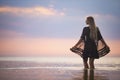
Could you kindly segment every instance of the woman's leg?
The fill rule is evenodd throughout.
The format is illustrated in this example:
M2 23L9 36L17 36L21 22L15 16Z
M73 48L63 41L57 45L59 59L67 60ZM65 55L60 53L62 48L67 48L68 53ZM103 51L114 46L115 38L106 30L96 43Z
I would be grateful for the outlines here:
M89 58L89 61L90 69L94 69L95 68L94 65L94 58Z
M86 68L84 69L89 68L88 65L87 60L88 62L88 58L83 58L84 68Z

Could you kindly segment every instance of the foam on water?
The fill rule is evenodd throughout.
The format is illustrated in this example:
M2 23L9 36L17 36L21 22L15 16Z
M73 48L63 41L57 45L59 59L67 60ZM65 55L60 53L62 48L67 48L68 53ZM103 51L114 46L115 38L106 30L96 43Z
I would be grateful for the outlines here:
M38 69L42 68L49 69L59 69L74 70L78 70L83 69L83 63L81 58L79 57L0 57L0 69ZM120 70L120 58L118 57L105 57L95 60L95 63L96 69L109 70Z

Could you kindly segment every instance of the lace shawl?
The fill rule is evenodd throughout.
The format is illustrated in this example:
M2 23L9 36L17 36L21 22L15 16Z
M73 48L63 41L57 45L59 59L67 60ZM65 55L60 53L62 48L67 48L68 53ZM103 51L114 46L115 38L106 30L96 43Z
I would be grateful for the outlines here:
M99 58L104 56L110 52L110 48L103 43L102 40L98 40L97 43L97 49L99 56ZM84 49L84 47L85 43L83 39L80 44L79 42L79 45L75 47L77 48L71 48L70 50L75 53L81 56L82 57L84 56L82 56Z

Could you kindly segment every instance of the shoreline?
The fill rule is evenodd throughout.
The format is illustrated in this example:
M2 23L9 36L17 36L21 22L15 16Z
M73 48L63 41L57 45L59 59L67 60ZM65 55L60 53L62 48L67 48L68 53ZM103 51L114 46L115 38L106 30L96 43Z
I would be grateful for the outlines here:
M91 69L85 69L85 70L82 68L78 70L69 69L55 68L40 68L38 69L0 69L0 79L3 80L41 80L39 79L44 80L88 80L85 78L89 78L91 80L119 80L120 78L119 73L120 75L120 70L103 70L99 68L94 69L90 70Z
M36 58L32 57L34 58L1 58L0 63L0 80L120 80L120 75L119 77L120 71L120 59L115 57L111 58L104 58L100 60L96 60L95 63L95 69L93 70L88 69L86 70L83 69L83 63L81 59L79 58L47 58Z

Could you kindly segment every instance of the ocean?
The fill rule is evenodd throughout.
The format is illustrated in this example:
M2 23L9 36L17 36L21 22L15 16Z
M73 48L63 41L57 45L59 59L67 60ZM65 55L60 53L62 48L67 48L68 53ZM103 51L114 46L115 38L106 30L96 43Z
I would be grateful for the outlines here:
M82 80L83 77L82 76L84 71L83 70L83 62L81 58L79 57L0 57L0 80L33 80L74 80L71 77L71 75L75 77L76 75L76 74L80 73L79 77L82 77L77 80ZM102 57L104 58L96 59L95 62L96 71L95 73L96 76L104 74L103 76L108 76L107 78L103 78L103 79L97 77L93 77L96 78L98 80L112 80L113 77L115 77L116 78L113 80L118 80L120 79L118 75L117 77L113 76L112 77L109 75L113 75L112 74L108 72L114 72L114 74L119 75L120 73L120 57Z

